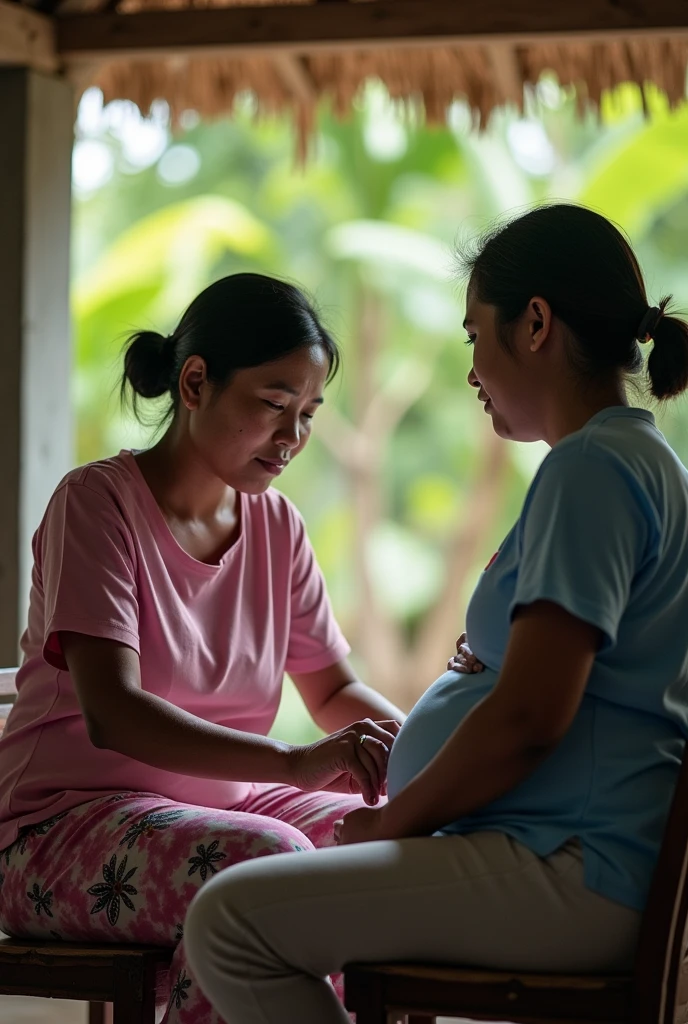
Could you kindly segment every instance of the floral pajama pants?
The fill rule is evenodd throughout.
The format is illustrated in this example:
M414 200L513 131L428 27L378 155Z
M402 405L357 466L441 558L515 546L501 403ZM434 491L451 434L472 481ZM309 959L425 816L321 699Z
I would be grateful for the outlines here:
M284 785L254 785L250 795L237 809L221 810L177 803L159 795L133 792L96 799L22 830L17 840L0 854L0 929L11 936L72 941L121 942L175 946L167 991L157 994L157 1019L164 1024L219 1024L220 1018L207 1002L186 962L182 930L186 909L199 887L224 867L269 854L298 852L333 845L333 822L363 804L360 797L318 792L308 794Z

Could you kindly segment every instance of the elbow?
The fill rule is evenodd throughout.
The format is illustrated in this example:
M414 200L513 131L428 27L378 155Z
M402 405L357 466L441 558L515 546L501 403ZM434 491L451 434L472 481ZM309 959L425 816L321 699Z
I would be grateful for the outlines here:
M553 729L535 729L524 737L523 744L523 749L528 759L536 765L543 761L557 749L564 737L565 731Z
M565 736L571 723L565 723L561 719L535 714L527 711L512 717L509 730L514 738L514 744L528 760L537 763L543 760L555 751Z
M95 707L82 707L82 713L88 736L92 745L98 749L122 752L121 745L123 736L128 735L131 730L131 723L137 708L132 707L127 694L119 696L117 700L100 703Z
M521 749L525 758L536 766L552 754L560 743L560 739L556 739L544 735L536 737L530 737L523 742Z
M84 714L84 718L89 739L94 748L106 750L112 748L108 740L107 731L99 720L93 716Z

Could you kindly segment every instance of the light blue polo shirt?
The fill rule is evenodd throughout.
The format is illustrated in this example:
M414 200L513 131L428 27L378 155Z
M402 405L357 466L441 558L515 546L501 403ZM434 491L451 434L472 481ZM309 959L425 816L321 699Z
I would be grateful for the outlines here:
M502 665L514 609L541 599L551 600L603 631L603 642L593 666L582 704L564 740L525 782L471 816L446 825L441 834L491 830L506 832L544 858L576 836L583 845L586 883L590 889L638 910L644 907L688 732L688 474L647 411L619 406L598 412L582 429L559 442L545 458L529 490L520 518L479 580L467 612L466 628L470 646L486 667L482 675L443 674L416 704L395 743L389 763L389 790L392 797L426 765L473 706L492 689ZM551 686L557 687L557 663L551 665Z

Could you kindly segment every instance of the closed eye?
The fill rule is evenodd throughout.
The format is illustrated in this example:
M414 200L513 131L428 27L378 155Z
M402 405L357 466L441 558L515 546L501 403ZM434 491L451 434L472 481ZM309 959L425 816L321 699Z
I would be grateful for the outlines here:
M474 345L476 336L475 334L469 334L465 342L466 345L470 346Z
M271 401L263 398L263 402L270 408L280 412L284 411L285 406ZM309 421L313 419L314 414L304 412L300 415L305 419Z

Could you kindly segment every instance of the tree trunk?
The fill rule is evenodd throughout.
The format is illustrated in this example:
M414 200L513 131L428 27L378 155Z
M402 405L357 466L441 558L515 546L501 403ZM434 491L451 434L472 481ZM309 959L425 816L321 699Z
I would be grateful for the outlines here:
M366 681L392 699L398 688L398 671L403 655L403 641L399 628L376 597L370 567L370 547L375 530L385 517L385 498L382 480L382 465L388 441L387 436L363 432L370 409L376 398L379 354L385 339L384 306L382 298L363 287L361 291L361 312L354 353L356 376L353 407L356 427L363 440L365 457L350 469L353 495L354 523L353 559L358 598L352 642L366 664Z

